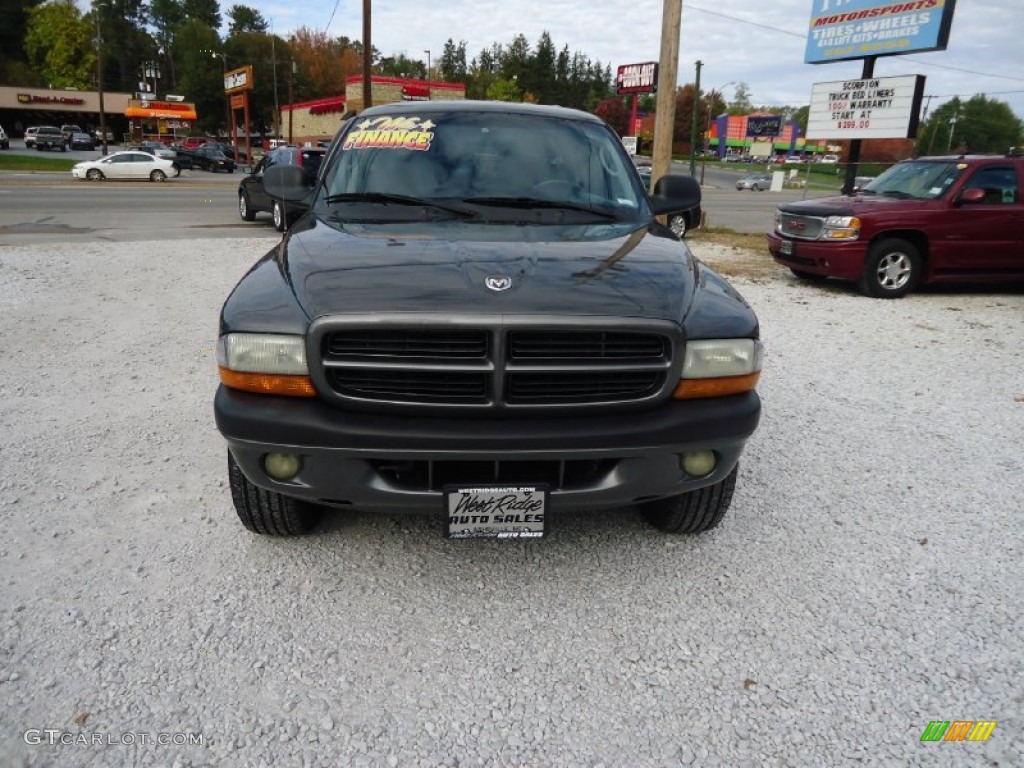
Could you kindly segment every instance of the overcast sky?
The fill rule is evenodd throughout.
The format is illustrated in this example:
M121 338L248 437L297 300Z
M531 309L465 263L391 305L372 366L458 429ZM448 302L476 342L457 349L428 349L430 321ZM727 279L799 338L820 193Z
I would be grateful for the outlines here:
M547 30L558 50L565 46L611 66L659 60L663 0L507 0L501 3L455 0L431 3L408 0L372 0L372 44L386 56L401 54L426 62L426 49L435 65L448 39L466 42L468 60L496 41L504 45L520 32L534 47L542 32ZM859 77L862 61L809 65L803 63L811 11L820 7L822 0L683 0L678 82L693 82L695 60L704 61L701 84L705 92L731 81L746 82L755 105L800 106L809 103L813 83ZM1007 102L1018 116L1024 119L1024 0L957 0L948 47L945 51L878 58L875 76L925 74L931 110L955 95L968 98L978 93ZM280 37L301 25L325 31L332 37L362 38L362 3L357 0L306 0L300 4L276 0L252 4L269 20ZM723 90L732 98L733 85ZM232 4L224 0L223 13Z

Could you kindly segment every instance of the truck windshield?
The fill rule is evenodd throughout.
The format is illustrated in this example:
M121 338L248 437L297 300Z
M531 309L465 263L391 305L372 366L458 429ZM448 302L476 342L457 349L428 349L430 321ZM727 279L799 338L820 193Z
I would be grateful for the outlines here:
M427 200L478 201L492 207L504 200L514 207L531 200L565 204L614 214L621 219L638 214L646 205L636 172L617 137L603 125L583 121L483 112L426 112L421 115L407 113L356 118L343 138L338 155L324 176L325 200L336 202L358 199L357 195L401 195Z
M925 199L936 199L945 194L962 171L961 165L955 162L917 161L908 161L895 164L863 188L861 192L902 198Z

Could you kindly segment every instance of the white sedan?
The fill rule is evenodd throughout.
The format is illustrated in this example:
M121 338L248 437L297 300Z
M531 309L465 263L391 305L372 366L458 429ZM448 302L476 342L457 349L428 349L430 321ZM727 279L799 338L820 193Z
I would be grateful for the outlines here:
M148 179L155 182L161 182L172 176L177 176L177 170L171 160L161 158L139 151L120 151L98 159L78 163L71 169L72 175L76 178L98 181L106 179Z

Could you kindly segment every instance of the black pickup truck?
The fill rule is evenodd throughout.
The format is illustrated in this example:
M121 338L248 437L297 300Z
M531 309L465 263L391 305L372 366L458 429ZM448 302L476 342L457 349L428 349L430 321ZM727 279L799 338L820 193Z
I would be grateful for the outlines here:
M664 175L649 197L618 137L593 115L556 107L471 101L391 104L368 109L342 126L314 179L294 165L267 168L264 181L270 196L309 207L278 244L242 277L222 307L217 354L221 381L213 403L217 425L228 444L228 472L234 504L243 525L260 534L288 535L308 532L323 509L431 514L449 538L532 538L542 536L551 517L564 510L638 506L654 526L669 532L697 533L715 527L731 503L741 451L760 420L757 381L762 357L757 316L732 286L692 256L684 242L657 220L699 204L700 188L689 176Z

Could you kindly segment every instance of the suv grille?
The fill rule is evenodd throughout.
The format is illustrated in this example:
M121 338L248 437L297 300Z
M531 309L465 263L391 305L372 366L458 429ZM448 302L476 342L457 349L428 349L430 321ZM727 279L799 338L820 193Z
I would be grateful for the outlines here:
M421 324L406 317L374 323L371 328L335 318L320 319L311 327L308 359L319 392L335 402L401 408L473 407L489 412L557 407L604 407L646 403L669 395L674 347L678 342L676 326L666 323L641 323L632 319L589 321L582 327L509 326L498 320L469 326L441 322ZM647 324L648 329L628 328Z
M793 238L814 240L819 238L824 227L824 217L802 216L785 213L779 213L777 232Z

